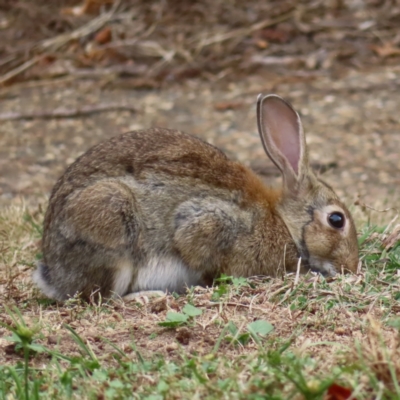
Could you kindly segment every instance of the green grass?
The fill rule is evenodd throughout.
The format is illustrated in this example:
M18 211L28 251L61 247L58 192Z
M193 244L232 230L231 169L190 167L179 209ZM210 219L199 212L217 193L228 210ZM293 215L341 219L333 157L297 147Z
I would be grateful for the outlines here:
M292 275L281 279L255 278L249 279L221 277L211 289L191 288L185 296L170 295L165 298L125 303L118 301L101 304L86 304L75 298L63 305L43 299L31 283L32 260L39 256L41 213L28 215L22 210L12 210L6 215L0 215L2 246L0 257L1 284L0 293L0 399L284 399L343 399L337 393L352 393L355 399L400 399L400 359L400 244L396 228L365 227L360 234L362 269L360 274L340 276L328 282L321 277L307 274L297 283Z
M290 398L299 392L307 399L318 399L326 391L327 387L343 373L343 368L338 367L328 375L320 374L318 365L311 357L300 357L287 350L286 343L277 348L276 344L267 342L255 352L232 360L214 355L188 357L183 354L176 361L168 361L162 358L154 358L150 360L132 360L117 348L113 355L114 365L110 368L88 354L66 361L59 355L50 353L52 358L45 369L29 369L28 398L39 398L38 389L43 397L43 388L48 398L128 398L161 399L165 396L169 398L220 398L261 399L267 396L272 399ZM18 398L25 398L23 364L19 364L2 369L1 396L12 395ZM267 350L268 346L277 349Z

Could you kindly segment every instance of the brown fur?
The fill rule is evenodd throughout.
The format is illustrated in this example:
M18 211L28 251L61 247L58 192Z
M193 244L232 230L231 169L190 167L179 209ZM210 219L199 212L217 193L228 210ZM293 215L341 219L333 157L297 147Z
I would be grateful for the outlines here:
M267 275L275 276L284 271L295 271L299 255L306 263L314 256L338 268L342 265L353 271L357 255L355 229L350 215L331 189L320 183L307 168L305 155L301 169L305 173L302 177L288 176L291 167L282 167L287 182L295 182L295 190L284 186L282 190L274 190L265 186L253 172L237 162L231 161L217 148L201 140L178 131L163 129L150 129L119 135L92 148L73 163L56 184L52 192L44 224L43 248L44 258L35 278L39 285L49 296L62 300L80 291L87 297L98 288L103 296L109 296L113 290L122 295L134 290L155 289L183 290L186 284L206 284L221 273L238 276ZM323 207L334 202L345 212L350 225L349 238L341 233L323 226ZM272 148L270 156L274 161L274 152L281 151ZM291 111L285 108L285 112L291 118ZM285 160L285 155L279 154L279 159Z

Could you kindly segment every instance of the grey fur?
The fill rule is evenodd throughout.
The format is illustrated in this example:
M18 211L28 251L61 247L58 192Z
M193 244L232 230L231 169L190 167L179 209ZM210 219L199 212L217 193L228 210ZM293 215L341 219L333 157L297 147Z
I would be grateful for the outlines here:
M350 214L331 189L319 183L308 167L304 136L298 116L292 108L278 97L268 96L260 99L285 112L283 118L292 118L300 126L301 149L299 173L297 177L267 132L261 132L269 155L282 171L286 182L294 183L295 191L285 186L281 192L267 188L256 175L243 166L230 160L219 150L201 140L177 131L162 129L152 129L127 133L95 146L73 163L59 180L53 189L45 219L43 242L43 259L34 275L35 281L47 296L63 301L79 292L87 298L97 291L106 297L116 294L121 296L141 290L155 290L184 291L186 286L211 284L213 279L221 273L238 276L265 275L276 276L284 270L294 271L303 247L313 246L313 255L321 265L321 271L333 271L345 263L353 271L357 249L354 226ZM313 218L306 210L311 206L321 211L326 204L334 202L345 212L350 225L349 234L323 233L327 238L323 249L314 246L308 226L315 230ZM326 252L330 238L339 243L339 250Z

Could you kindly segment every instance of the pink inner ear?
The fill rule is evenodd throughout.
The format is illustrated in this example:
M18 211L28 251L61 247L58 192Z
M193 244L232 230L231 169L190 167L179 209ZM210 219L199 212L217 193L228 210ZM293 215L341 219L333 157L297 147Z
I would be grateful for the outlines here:
M277 148L287 160L297 175L299 172L299 165L301 154L300 128L297 115L288 105L278 98L267 98L263 105L263 118L264 128L270 135L270 137Z

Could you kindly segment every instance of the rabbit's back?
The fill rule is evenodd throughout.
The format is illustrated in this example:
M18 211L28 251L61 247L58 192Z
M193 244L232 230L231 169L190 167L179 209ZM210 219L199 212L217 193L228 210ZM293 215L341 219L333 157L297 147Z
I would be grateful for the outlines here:
M58 215L72 194L104 179L122 182L133 190L144 209L150 208L148 213L158 217L162 214L167 214L185 199L196 197L215 196L222 199L235 202L242 206L259 201L273 203L277 201L276 193L265 188L257 176L242 165L229 159L222 151L208 143L188 134L173 130L153 128L148 130L129 132L106 141L94 147L77 159L57 182L52 192L45 223L45 229L55 215Z
M276 196L271 191L267 191L259 179L249 170L240 164L230 160L217 148L192 136L180 132L163 129L152 129L145 131L131 132L102 143L91 149L70 166L54 187L45 219L43 242L45 277L47 272L52 285L68 289L67 293L71 294L75 287L94 287L93 282L81 283L87 279L98 282L98 286L105 287L101 282L112 282L107 268L101 265L113 265L114 271L120 269L119 282L104 290L104 294L118 286L124 287L125 280L132 279L137 282L144 282L145 288L159 287L156 270L169 269L163 276L169 276L177 270L183 284L166 285L174 290L181 289L185 283L195 284L202 282L210 271L195 272L206 264L213 269L210 279L224 267L224 262L211 255L232 245L236 237L248 235L254 214L254 201L276 201ZM130 271L146 274L143 278L132 276ZM93 274L87 272L87 265L92 265ZM215 236L215 241L207 231L211 230ZM135 290L144 290L140 284ZM202 227L192 231L199 223ZM185 267L190 259L190 269ZM200 257L192 257L200 251ZM212 250L213 243L219 247Z
M57 192L63 193L68 192L66 182L71 184L70 188L87 185L89 176L96 180L102 177L132 176L138 179L143 178L145 173L166 174L175 179L184 178L191 178L215 187L219 187L231 190L242 188L248 178L249 171L240 164L232 161L218 148L196 137L174 130L155 128L146 130L126 133L99 144L88 151L79 158L70 166L54 188L53 195ZM61 185L65 185L63 190L59 191Z

